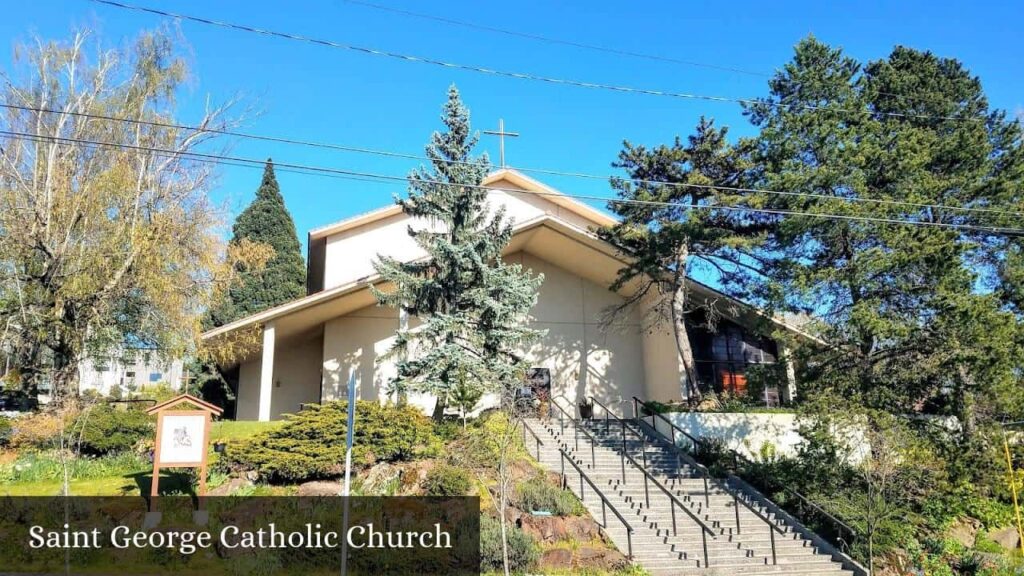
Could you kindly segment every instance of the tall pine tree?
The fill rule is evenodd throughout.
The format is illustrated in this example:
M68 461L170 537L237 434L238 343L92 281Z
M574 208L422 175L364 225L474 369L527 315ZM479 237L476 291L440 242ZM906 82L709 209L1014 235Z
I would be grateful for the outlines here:
M833 388L872 407L908 412L928 403L941 406L960 418L966 438L972 436L980 402L993 402L989 415L1008 407L997 390L1020 369L1006 343L1017 329L998 301L977 289L988 283L1005 242L991 235L945 227L896 225L891 221L914 221L928 224L990 226L1000 223L983 210L1007 205L1006 193L1021 187L1019 129L990 107L979 82L956 61L898 46L887 59L862 66L839 51L809 37L797 46L795 57L770 80L770 96L748 107L747 113L760 130L755 158L762 178L757 187L803 194L772 196L767 207L791 212L842 215L846 220L794 215L781 220L764 255L787 297L822 319L822 334L833 346L808 358L805 385Z
M684 320L688 314L701 305L690 300L687 279L694 268L703 267L717 274L723 286L741 296L752 274L757 273L757 262L751 255L763 238L769 225L761 219L736 211L716 209L716 205L752 202L750 196L731 191L743 184L744 175L750 168L742 150L727 144L727 129L715 127L713 121L701 118L695 132L683 143L678 137L671 146L663 145L652 148L625 143L614 166L626 171L628 178L613 178L612 186L623 201L610 201L609 208L621 217L621 222L598 231L600 236L616 246L631 258L630 263L621 269L610 289L617 290L630 283L640 282L640 289L617 310L628 311L643 298L650 298L659 305L653 308L652 324L670 319L678 353L684 367L682 386L688 399L695 400L702 396L696 377L696 364ZM708 318L716 317L715 310L709 310Z
M503 262L501 253L512 237L512 229L501 208L491 212L482 183L490 167L486 156L470 156L478 137L471 133L469 112L462 102L458 90L452 85L441 117L447 131L435 132L425 150L432 163L409 174L409 197L397 200L404 212L415 220L408 233L427 254L427 258L409 263L382 256L374 266L392 291L373 290L379 304L399 308L422 321L418 327L400 331L387 357L397 358L397 374L392 381L393 390L430 393L438 397L440 406L455 388L467 381L487 391L500 392L509 390L520 382L526 367L522 351L541 334L526 326L542 277L530 275L519 266Z
M216 327L303 296L306 290L306 267L302 256L294 222L286 207L276 179L272 162L268 158L260 186L253 201L238 217L233 227L232 243L238 243L244 239L256 243L270 246L274 253L265 266L257 270L240 269L241 280L227 293L223 303L210 312L210 324Z

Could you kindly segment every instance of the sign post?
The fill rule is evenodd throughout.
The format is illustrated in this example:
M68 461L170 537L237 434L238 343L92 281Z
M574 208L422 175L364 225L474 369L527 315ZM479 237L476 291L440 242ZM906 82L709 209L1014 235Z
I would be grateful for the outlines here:
M222 414L221 408L188 394L183 394L147 409L147 414L157 414L156 438L153 453L153 470L150 494L149 508L152 513L159 491L159 476L161 468L198 468L199 485L197 494L200 498L206 495L207 458L212 416ZM196 409L189 410L175 408L188 403ZM202 498L198 507L202 508Z
M350 484L351 462L354 434L354 425L356 397L356 379L354 369L350 369L350 375L348 383L346 448L345 465L345 475L342 495L345 499L343 518L343 534L348 534ZM347 576L347 537L342 539L341 576Z

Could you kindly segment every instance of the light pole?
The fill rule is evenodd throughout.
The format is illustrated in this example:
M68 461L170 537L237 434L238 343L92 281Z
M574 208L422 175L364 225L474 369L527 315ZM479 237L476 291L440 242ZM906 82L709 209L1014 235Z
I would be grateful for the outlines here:
M1024 525L1022 525L1022 519L1020 506L1018 498L1018 493L1016 481L1016 476L1011 455L1008 438L1006 431L1009 428L1016 428L1024 426L1024 421L1002 423L1002 429L1004 448L1008 472L1008 482L1012 494L1016 521L1018 534L1018 541L1021 551L1024 552Z

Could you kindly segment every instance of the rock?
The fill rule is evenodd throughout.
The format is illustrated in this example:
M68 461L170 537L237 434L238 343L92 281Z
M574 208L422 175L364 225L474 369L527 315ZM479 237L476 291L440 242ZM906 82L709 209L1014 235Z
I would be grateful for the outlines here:
M1016 527L1008 527L988 534L988 538L998 544L1005 549L1012 550L1019 548L1020 544L1020 538Z
M297 496L337 496L341 494L343 486L340 482L332 481L311 481L299 485L297 491Z
M982 528L981 522L973 518L965 517L957 520L947 531L947 536L968 548L973 547L978 533Z
M613 571L623 569L628 566L629 562L623 554L616 550L609 548L597 548L584 546L579 548L576 553L576 568L579 570L592 569L608 571Z
M515 520L515 524L525 532L541 542L552 543L566 539L567 532L565 519L553 516L535 516L523 513Z
M539 568L542 570L557 570L572 569L573 555L571 550L559 548L545 550L539 562Z
M591 517L570 517L565 519L565 537L584 542L589 542L601 539L600 527Z
M248 470L243 473L243 477L247 480L251 482L255 482L258 480L259 476L258 472L253 470Z

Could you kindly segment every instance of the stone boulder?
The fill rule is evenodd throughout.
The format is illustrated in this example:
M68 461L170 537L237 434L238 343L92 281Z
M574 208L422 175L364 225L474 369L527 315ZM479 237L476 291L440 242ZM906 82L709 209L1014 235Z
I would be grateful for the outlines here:
M311 481L299 485L297 489L297 496L312 496L316 497L329 496L337 496L341 494L343 486L341 482L333 481Z
M1020 539L1018 531L1016 527L1008 527L988 534L988 538L1007 550L1014 550L1020 548Z
M562 548L556 548L545 550L540 559L538 567L541 571L554 570L567 570L572 568L573 562L573 554L571 550Z
M612 571L622 570L628 566L629 562L623 554L616 550L609 548L599 548L584 546L578 549L575 556L576 568L580 570L589 570Z
M977 535L982 528L981 522L973 518L964 517L959 519L951 525L947 531L947 537L954 540L968 548L974 547Z

